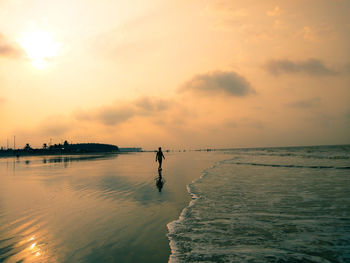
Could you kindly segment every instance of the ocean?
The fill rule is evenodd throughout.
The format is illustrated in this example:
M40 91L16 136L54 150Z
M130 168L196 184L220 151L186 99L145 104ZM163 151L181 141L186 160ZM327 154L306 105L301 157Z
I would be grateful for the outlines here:
M15 158L0 158L0 262L141 262L350 262L350 146L336 146L242 149L220 150L205 152L190 151L165 153L162 175L163 183L160 190L157 182L158 172L154 153L142 153L107 155L33 156Z
M193 199L182 212L179 219L168 224L171 253L170 262L350 262L350 145L335 146L241 149L226 150L227 158L217 163L203 172L201 177L188 185L188 191Z

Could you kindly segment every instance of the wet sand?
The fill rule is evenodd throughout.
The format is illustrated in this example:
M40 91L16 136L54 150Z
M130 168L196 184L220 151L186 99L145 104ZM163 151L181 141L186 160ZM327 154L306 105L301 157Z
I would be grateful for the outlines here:
M0 160L0 262L10 262L77 262L167 262L170 254L169 242L167 236L167 223L177 219L182 210L191 201L186 189L186 185L200 176L202 170L225 158L222 153L188 152L186 153L165 153L166 159L163 163L162 177L166 180L161 192L157 189L155 179L158 175L155 153L141 153L106 156L40 156L19 158L4 158Z

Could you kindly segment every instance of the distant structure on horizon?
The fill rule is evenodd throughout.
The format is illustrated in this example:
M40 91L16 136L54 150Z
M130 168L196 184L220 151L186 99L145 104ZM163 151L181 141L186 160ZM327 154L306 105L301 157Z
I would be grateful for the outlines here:
M142 152L142 148L138 147L133 147L131 148L119 148L119 151L122 152Z
M53 149L51 148L56 149L58 148L64 151L81 153L88 152L117 152L119 151L119 147L114 145L107 144L93 143L84 143L70 144L65 141L66 142L62 145L56 145L56 144L49 147L48 150Z

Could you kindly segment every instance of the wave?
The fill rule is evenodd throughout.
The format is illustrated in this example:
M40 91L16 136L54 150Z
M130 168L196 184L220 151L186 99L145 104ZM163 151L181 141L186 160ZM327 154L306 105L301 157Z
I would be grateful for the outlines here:
M261 166L272 167L294 168L300 168L319 169L350 169L350 166L331 166L313 165L298 165L280 164L265 164L261 163L245 162L232 162L232 164L241 165Z
M252 156L261 156L284 157L298 157L304 159L313 159L336 160L350 160L350 145L339 145L337 146L323 146L301 147L292 147L270 148L261 148L239 149L226 149L225 151L229 153Z
M214 168L226 161L227 160L223 160L218 162L209 168L204 170L199 178L198 178L194 180L190 184L186 186L187 191L190 195L192 199L187 207L184 208L180 214L179 218L167 224L168 232L167 236L169 240L169 244L171 251L171 253L169 257L169 262L178 262L177 258L178 254L181 254L181 248L179 247L177 242L173 239L174 235L176 235L176 230L177 226L183 225L183 221L188 217L188 213L190 208L195 205L195 203L200 199L199 195L195 193L193 185L203 179L209 174L209 170Z
M268 164L256 162L239 162L237 158L222 161L203 171L201 176L186 187L192 198L188 206L183 209L178 219L168 224L168 235L171 251L169 262L301 262L345 262L349 258L350 238L346 231L350 226L347 219L350 211L344 208L349 201L349 191L347 187L347 177L333 175L344 174L337 169L350 169L348 166L281 164ZM275 167L312 169L305 176L297 170L290 169L287 176L277 170L271 172ZM332 173L324 173L319 169L335 169ZM253 169L252 166L263 166L267 169Z
M350 156L346 155L336 155L332 156L314 155L310 154L290 153L271 153L259 152L257 153L249 153L249 156L264 156L283 157L299 157L305 159L312 159L331 160L349 160L350 158Z

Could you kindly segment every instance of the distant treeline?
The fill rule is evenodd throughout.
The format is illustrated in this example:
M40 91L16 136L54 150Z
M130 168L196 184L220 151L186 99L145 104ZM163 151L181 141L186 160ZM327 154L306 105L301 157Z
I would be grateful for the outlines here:
M27 143L24 148L20 149L0 149L0 155L4 155L8 156L15 155L19 156L22 155L30 155L58 154L81 153L91 153L114 152L119 152L118 146L108 144L92 143L84 143L70 144L66 141L62 144L56 144L48 146L44 143L42 148L33 148Z

